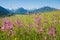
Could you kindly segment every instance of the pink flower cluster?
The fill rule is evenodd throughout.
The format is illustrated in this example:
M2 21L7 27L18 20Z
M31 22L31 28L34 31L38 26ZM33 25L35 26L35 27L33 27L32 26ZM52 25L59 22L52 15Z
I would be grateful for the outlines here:
M13 23L6 19L6 20L3 21L3 24L1 28L2 31L7 30L12 30L13 28Z

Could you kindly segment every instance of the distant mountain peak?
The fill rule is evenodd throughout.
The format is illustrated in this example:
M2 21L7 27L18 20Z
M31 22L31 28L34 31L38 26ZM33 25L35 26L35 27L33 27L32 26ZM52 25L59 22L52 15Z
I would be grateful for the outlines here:
M19 8L14 12L19 13L23 13L24 14L25 13L26 15L27 10L21 7L22 8Z

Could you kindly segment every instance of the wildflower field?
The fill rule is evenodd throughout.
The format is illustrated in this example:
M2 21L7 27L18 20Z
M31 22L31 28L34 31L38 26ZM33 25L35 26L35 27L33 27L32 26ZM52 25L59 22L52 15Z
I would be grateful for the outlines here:
M60 40L60 11L54 11L50 12L46 12L38 14L24 15L16 15L8 17L0 18L0 40Z

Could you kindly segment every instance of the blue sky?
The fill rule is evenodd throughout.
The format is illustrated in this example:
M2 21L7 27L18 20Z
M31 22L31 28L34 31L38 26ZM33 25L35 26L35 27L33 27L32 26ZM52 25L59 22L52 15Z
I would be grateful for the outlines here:
M48 6L60 9L60 0L0 0L0 6L10 9L16 9L22 7L26 9L31 9L38 8L46 6Z

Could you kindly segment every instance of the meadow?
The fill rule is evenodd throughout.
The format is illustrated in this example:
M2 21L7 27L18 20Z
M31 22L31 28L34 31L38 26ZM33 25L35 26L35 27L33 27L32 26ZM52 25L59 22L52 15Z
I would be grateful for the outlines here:
M27 15L16 15L8 17L0 18L0 40L60 40L60 11L54 11L50 12L47 12L35 14Z

